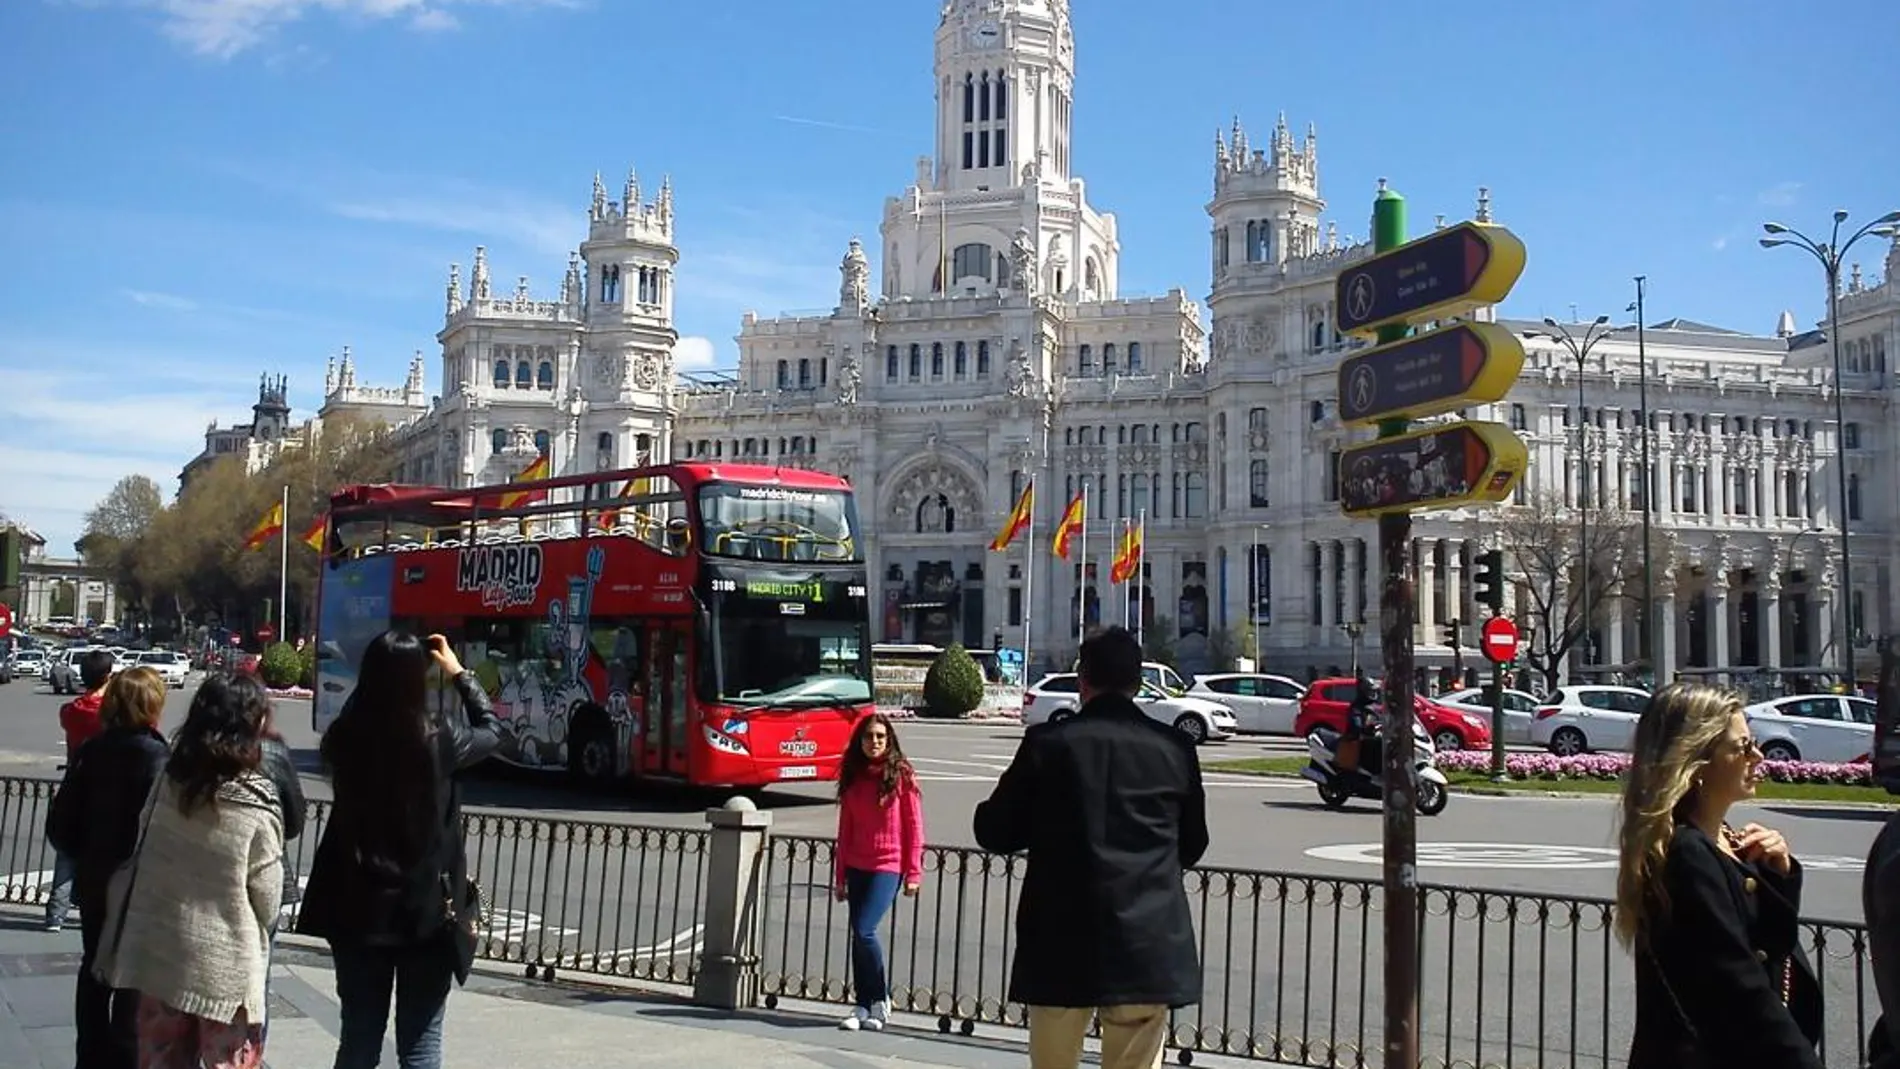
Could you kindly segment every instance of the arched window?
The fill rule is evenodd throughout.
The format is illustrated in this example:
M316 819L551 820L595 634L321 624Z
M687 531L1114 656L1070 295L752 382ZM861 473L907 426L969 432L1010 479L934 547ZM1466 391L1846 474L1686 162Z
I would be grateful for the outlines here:
M1268 434L1269 424L1268 410L1264 407L1254 407L1249 410L1248 417L1248 430L1250 435L1266 436Z
M1206 514L1206 476L1199 472L1189 472L1186 476L1186 518L1200 518Z
M537 370L537 388L544 390L553 390L555 386L555 373L554 364L550 361L540 361Z
M1141 343L1137 342L1128 342L1127 347L1127 363L1128 371L1132 374L1141 374L1143 370Z
M1078 375L1085 377L1094 375L1094 358L1092 348L1089 344L1081 344L1078 350Z
M500 454L506 447L509 435L505 429L496 429L491 431L491 453Z
M931 378L936 379L942 379L944 372L944 359L943 346L941 342L936 342L932 344L931 359Z
M521 389L530 389L533 385L533 373L531 364L524 359L516 363L515 387Z
M1099 268L1094 258L1090 257L1085 261L1084 290L1084 299L1094 299L1099 293L1101 285Z
M952 282L959 282L966 278L977 277L991 282L996 257L991 247L981 243L967 243L954 249L952 256Z
M1312 328L1311 339L1311 349L1318 350L1324 348L1326 341L1326 324L1323 317L1316 320Z
M1249 477L1249 497L1250 507L1262 508L1270 506L1269 487L1269 462L1264 459L1255 459L1250 462Z
M966 342L959 340L954 344L954 376L960 379L967 375L967 347Z
M1102 369L1104 375L1114 374L1116 368L1116 346L1112 343L1104 343L1102 351Z
M497 359L494 365L494 387L504 389L510 385L510 365L507 359Z
M991 84L989 71L985 71L982 75L980 87L980 94L978 119L985 121L990 120L992 107Z
M551 437L548 431L537 431L534 435L534 443L538 453L544 455L548 453L551 442Z
M886 374L887 380L894 381L899 378L899 351L896 345L887 346Z
M987 376L990 372L990 348L987 340L980 340L977 345L977 372L978 377Z
M1859 477L1857 473L1850 473L1848 477L1847 492L1847 518L1851 520L1861 520L1862 504L1862 498Z
M782 359L777 361L776 368L776 379L778 388L782 390L789 388L790 384L790 366L788 361Z
M611 452L613 448L613 437L611 432L600 432L597 436L597 451L602 452Z
M994 114L997 120L1004 120L1008 118L1008 111L1007 78L1005 73L999 71L993 83L996 98Z
M922 366L921 345L913 343L909 346L908 361L908 369L909 377L914 380L922 376Z
M975 121L975 80L973 74L966 74L963 89L963 121L967 123Z

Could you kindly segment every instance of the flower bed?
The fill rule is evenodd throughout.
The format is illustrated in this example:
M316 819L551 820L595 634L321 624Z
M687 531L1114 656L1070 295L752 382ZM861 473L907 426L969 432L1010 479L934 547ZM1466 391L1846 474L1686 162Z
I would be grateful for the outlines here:
M1551 754L1514 754L1507 754L1505 766L1507 776L1512 779L1558 782L1569 780L1615 781L1620 778L1631 762L1629 754L1609 753L1564 757ZM1774 782L1872 786L1871 765L1864 763L1836 764L1806 761L1766 761L1761 767L1764 778ZM1448 772L1486 773L1491 769L1491 757L1486 751L1461 750L1437 754L1437 766Z
M310 689L299 686L284 688L266 688L272 697L276 699L309 699L313 697L314 692Z

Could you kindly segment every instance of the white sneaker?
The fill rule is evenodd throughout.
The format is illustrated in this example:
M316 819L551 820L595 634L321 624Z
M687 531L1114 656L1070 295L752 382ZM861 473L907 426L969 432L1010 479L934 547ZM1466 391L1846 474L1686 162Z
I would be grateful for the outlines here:
M862 1007L857 1007L846 1017L839 1021L839 1029L847 1031L857 1031L864 1027L870 1018L870 1012Z
M888 1022L890 1013L890 1004L886 999L873 1004L862 1022L862 1026L865 1030L876 1031L882 1031Z

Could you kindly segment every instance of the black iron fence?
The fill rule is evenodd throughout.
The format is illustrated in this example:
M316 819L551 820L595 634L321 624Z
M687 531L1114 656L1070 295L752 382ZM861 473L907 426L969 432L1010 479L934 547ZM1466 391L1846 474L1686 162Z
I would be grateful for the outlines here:
M829 839L770 835L756 864L736 862L731 880L713 879L715 854L738 850L735 832L549 819L470 809L465 822L471 868L490 895L493 913L481 954L548 979L562 971L692 985L702 964L732 949L707 928L711 917L743 916L750 944L732 957L755 978L761 1001L851 1002L846 907L834 899L835 856ZM1203 1000L1174 1014L1172 1042L1184 1064L1199 1053L1351 1069L1377 1064L1382 1012L1382 895L1375 881L1206 867L1186 875L1205 967ZM1420 1024L1427 1067L1607 1068L1625 1063L1632 1021L1630 962L1611 932L1612 902L1428 884L1422 888ZM1015 907L1028 861L973 850L932 847L920 895L900 900L885 929L894 1003L899 1011L934 1016L944 1030L1022 1025L1023 1009L1007 1001ZM1862 927L1809 921L1803 938L1826 995L1825 1063L1860 1067L1868 1028L1878 1011ZM0 902L43 903L53 864L40 832L55 783L0 778ZM306 833L291 846L290 868L303 874L327 819L327 806L315 803Z

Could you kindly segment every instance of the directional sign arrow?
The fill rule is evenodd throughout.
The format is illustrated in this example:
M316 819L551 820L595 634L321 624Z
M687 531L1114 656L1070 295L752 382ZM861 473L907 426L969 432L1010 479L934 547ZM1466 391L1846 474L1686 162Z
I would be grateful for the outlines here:
M1507 229L1490 224L1467 222L1438 231L1341 271L1336 283L1337 328L1348 334L1366 334L1383 326L1428 322L1499 302L1508 294L1525 267L1526 253L1523 243Z
M1364 351L1344 360L1338 371L1339 418L1350 425L1396 418L1416 419L1503 399L1520 374L1525 357L1523 345L1509 329L1492 323L1466 323Z
M1443 509L1504 501L1524 472L1529 456L1525 444L1506 425L1489 422L1461 422L1434 426L1400 436L1375 440L1344 450L1339 463L1340 501L1347 516L1366 517L1418 509Z

